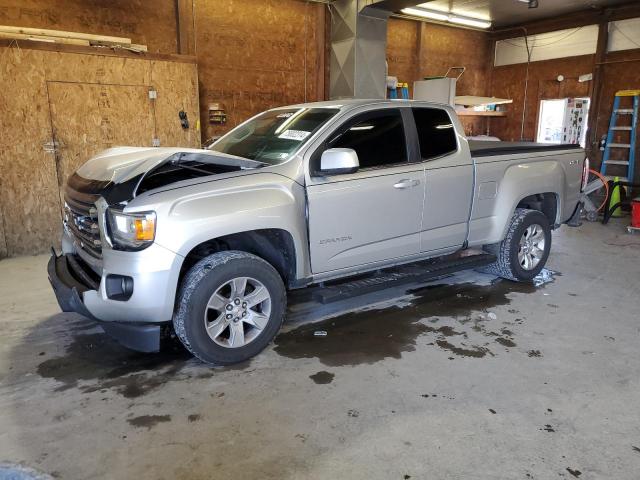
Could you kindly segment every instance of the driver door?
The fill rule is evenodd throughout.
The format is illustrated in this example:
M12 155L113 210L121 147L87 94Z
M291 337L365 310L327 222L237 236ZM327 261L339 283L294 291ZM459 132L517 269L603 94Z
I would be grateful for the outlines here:
M345 121L314 154L310 162L310 182L307 186L309 210L309 226L311 265L314 274L354 269L420 253L420 236L425 183L423 165L410 163L410 154L402 111L398 108L384 108L356 115ZM318 171L321 153L328 148L351 148L357 152L360 168L354 173L327 176Z

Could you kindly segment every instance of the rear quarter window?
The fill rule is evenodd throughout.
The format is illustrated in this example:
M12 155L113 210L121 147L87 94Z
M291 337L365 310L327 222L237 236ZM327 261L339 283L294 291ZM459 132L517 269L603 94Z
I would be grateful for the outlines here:
M452 121L448 113L444 110L436 108L421 107L412 109L416 125L422 159L425 160L453 153L457 150L457 142L455 129Z

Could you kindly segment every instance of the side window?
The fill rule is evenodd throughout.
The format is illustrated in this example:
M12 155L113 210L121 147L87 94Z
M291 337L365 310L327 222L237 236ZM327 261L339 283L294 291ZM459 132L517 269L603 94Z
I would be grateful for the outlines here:
M456 132L448 114L445 110L434 108L412 108L415 120L418 135L421 154L422 159L424 160L448 154L457 150Z
M407 154L406 141L402 117L400 111L396 109L387 109L374 114L366 114L352 119L342 134L330 144L328 148L351 148L357 152L361 169L407 162Z

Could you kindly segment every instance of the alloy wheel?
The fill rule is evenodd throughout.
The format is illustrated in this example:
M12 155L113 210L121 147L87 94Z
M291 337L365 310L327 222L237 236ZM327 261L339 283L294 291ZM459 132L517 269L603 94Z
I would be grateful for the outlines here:
M228 281L217 289L208 301L204 316L205 327L209 336L216 344L228 348L241 348L256 339L267 325L271 311L271 297L266 287L258 280L248 277L239 277Z

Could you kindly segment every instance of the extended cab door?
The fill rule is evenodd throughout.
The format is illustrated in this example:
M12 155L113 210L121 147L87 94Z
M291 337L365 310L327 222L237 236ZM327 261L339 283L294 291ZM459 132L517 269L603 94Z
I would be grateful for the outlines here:
M311 266L314 274L349 268L417 254L420 250L421 219L424 196L423 165L408 162L412 152L408 149L405 123L401 109L410 119L411 110L395 108L378 109L351 117L335 130L312 156L309 165L310 181L307 185ZM324 177L318 172L321 153L328 148L351 148L357 152L360 166L358 172Z
M421 251L442 254L456 250L463 245L467 238L474 186L474 167L465 137L461 135L462 130L457 118L453 118L446 109L435 107L417 107L412 108L421 157L425 170L426 183L421 238Z

